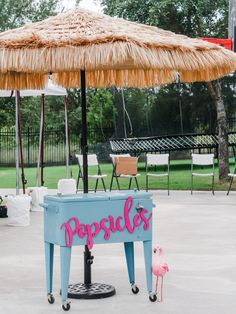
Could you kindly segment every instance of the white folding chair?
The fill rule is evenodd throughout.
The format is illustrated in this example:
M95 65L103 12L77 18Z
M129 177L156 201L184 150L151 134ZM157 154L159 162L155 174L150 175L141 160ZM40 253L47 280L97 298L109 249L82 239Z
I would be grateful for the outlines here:
M130 154L119 154L121 155L113 154L108 155L111 157L112 161L113 169L111 181L110 187L110 191L112 190L113 182L114 177L116 180L118 189L120 190L119 178L128 178L129 180L129 185L128 189L132 188L131 187L132 179L134 179L136 183L137 188L139 191L139 187L137 179L140 175L141 174L117 174L116 171L116 162L118 158L122 163L122 159L124 156L124 160L125 162L125 157L131 157Z
M98 183L99 179L101 179L104 191L106 191L106 189L104 179L104 178L108 176L106 174L102 174L100 166L98 162L97 155L95 154L90 154L87 156L88 160L88 168L91 167L97 167L97 174L88 174L88 178L95 180L96 180L95 187L94 191L96 192L97 191ZM77 190L78 190L80 178L83 182L83 155L75 154L77 155L75 155L78 160L79 171L77 181Z
M236 165L233 173L229 173L228 175L230 178L230 182L229 187L227 193L227 195L229 195L229 191L230 192L233 181L236 176Z
M193 191L193 177L196 176L201 177L205 177L209 176L212 177L212 193L214 196L214 154L192 154L191 173L191 195ZM210 166L212 167L212 171L210 172L196 172L196 169L194 169L194 166Z
M130 154L109 154L109 155L111 159L113 168L112 173L111 181L110 186L110 191L111 191L113 183L113 179L115 178L116 180L118 189L120 190L120 187L118 179L120 177L116 175L115 168L115 163L116 157L130 157Z
M146 190L147 192L149 188L148 185L148 178L151 177L167 177L167 181L168 193L169 196L169 154L153 154L147 153L146 156ZM164 171L160 173L159 172L153 173L155 172L150 173L149 170L150 166L154 166L159 168L159 166L164 167L162 166L166 167L166 171L164 168Z

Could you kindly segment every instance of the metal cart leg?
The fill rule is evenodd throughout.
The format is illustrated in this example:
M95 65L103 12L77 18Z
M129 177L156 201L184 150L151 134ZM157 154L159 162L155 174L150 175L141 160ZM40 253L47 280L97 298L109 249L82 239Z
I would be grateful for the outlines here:
M146 275L147 289L150 294L152 291L152 241L148 240L150 241L143 241L144 252L145 264Z
M149 295L149 299L151 302L155 302L157 299L156 293L153 293L152 290L152 241L150 240L146 241L143 241L144 253L145 262L146 276L147 288Z
M136 294L139 292L139 288L135 285L135 279L134 262L134 243L132 242L125 242L124 245L126 257L127 267L128 271L129 279L131 286L132 291L135 295Z
M53 268L54 250L54 244L46 242L45 243L45 255L46 273L47 292L48 302L51 304L53 304L55 300L53 294L52 295L53 281Z
M63 246L61 246L60 249L61 270L61 290L62 306L63 310L67 310L66 311L70 309L70 304L67 300L68 292L69 276L70 272L71 252L71 248Z
M125 242L124 245L126 257L127 267L128 271L129 279L131 285L134 284L135 280L134 267L134 243L132 242Z

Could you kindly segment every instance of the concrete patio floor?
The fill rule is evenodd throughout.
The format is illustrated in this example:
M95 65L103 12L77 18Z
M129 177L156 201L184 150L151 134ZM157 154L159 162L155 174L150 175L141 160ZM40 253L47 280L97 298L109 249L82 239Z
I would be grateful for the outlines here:
M114 285L117 293L114 297L96 300L72 300L70 313L103 313L108 314L128 313L189 314L235 314L236 302L236 193L232 192L228 197L225 192L216 192L214 197L210 192L196 192L191 196L189 191L171 191L169 198L166 191L159 191L154 193L154 200L157 206L154 210L153 242L158 243L164 248L166 259L170 269L164 280L164 303L151 303L148 299L146 288L143 253L141 242L135 245L136 282L141 292L137 295L132 294L128 280L123 248L123 244L98 245L94 247L93 252L95 258L92 274L93 282L109 283ZM6 225L6 219L0 219L0 314L38 314L63 313L59 292L60 288L59 267L59 251L56 247L55 256L54 291L56 301L52 306L46 300L43 235L43 215L39 212L32 212L31 217L31 225L27 227L10 227ZM83 281L83 247L73 248L70 283ZM7 191L0 191L3 195Z

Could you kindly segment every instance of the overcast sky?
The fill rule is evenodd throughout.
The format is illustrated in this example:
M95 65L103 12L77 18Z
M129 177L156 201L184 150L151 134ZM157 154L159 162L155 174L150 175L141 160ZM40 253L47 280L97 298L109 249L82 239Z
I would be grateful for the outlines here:
M79 6L93 11L100 12L101 12L101 8L98 4L97 2L99 1L89 0L82 0L79 5ZM75 5L75 0L64 0L63 2L66 8L73 8Z

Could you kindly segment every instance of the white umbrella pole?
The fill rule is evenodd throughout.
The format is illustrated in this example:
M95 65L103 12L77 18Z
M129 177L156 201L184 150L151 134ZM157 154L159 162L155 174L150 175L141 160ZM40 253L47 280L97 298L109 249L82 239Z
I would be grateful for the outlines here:
M19 130L18 109L18 102L17 91L15 91L15 147L15 152L16 170L16 195L19 195Z
M66 145L66 177L68 180L69 176L69 144L68 127L68 120L67 103L67 97L66 95L64 100L65 112L65 129Z
M39 183L40 169L40 165L42 149L42 145L43 131L43 103L42 101L41 108L41 117L40 126L39 143L38 156L37 165L36 182L36 187L39 187Z

